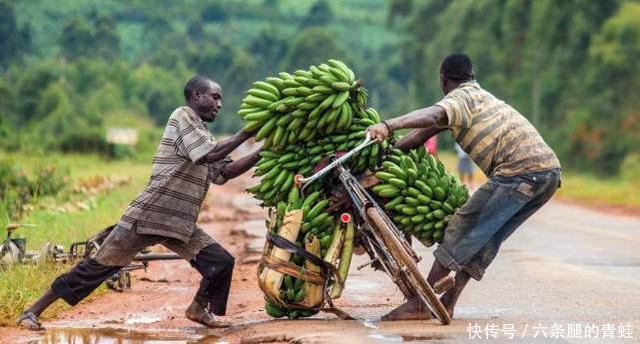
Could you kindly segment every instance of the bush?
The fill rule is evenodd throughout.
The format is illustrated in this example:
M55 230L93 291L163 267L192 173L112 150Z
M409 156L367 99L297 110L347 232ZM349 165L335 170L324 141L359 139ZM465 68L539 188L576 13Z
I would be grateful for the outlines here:
M31 179L25 172L18 168L14 161L10 160L0 160L0 199L2 203L0 206L0 215L4 219L9 219L14 220L20 218L23 214L24 207L31 203L39 197L44 196L56 195L68 183L65 170L61 169L54 165L38 165L33 172Z
M640 154L632 153L633 154L628 154L622 163L620 169L621 175L624 180L633 183L640 183Z
M112 159L119 160L127 158L131 158L135 156L136 152L135 147L131 145L121 144L109 144L109 155Z

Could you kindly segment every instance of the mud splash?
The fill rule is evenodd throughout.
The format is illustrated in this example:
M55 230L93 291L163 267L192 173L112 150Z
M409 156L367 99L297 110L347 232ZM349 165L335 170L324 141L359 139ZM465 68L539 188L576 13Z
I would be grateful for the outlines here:
M59 328L48 330L41 339L29 343L53 344L72 343L116 343L120 344L147 343L159 343L157 342L176 344L187 343L225 343L216 336L205 336L180 332L172 333L157 333L146 331L145 332L111 328L91 329Z

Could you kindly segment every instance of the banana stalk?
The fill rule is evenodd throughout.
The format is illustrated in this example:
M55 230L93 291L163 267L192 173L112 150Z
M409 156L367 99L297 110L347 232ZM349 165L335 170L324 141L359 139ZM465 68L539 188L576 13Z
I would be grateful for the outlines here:
M296 239L300 230L303 215L301 210L294 210L286 214L283 221L283 224L279 231L279 235L291 241L295 242ZM284 274L270 269L264 269L261 274L261 278L264 278L265 286L270 290L274 292L274 296L278 294L281 286ZM289 261L291 254L285 250L277 247L272 250L271 255L284 261Z
M328 262L334 266L337 264L340 254L342 246L342 243L344 239L344 229L341 222L338 221L335 226L333 231L331 244L330 244L324 257L324 261Z
M353 247L355 234L355 229L352 221L348 221L345 233L344 242L342 246L342 251L339 265L338 270L339 275L344 283L341 284L337 283L333 285L330 296L333 300L340 297L345 285L349 270L353 251Z
M324 286L322 285L314 284L309 282L305 282L306 293L305 300L302 302L309 307L315 307L321 304L324 300L323 291ZM305 250L319 257L320 257L321 248L319 239L313 235L308 235L305 241ZM319 273L321 272L320 266L314 264L307 260L305 262L305 266L306 270Z

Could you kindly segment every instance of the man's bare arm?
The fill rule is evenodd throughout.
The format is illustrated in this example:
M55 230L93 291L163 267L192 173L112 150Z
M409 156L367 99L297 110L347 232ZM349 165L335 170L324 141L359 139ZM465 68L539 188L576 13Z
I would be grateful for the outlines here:
M401 139L397 141L393 148L396 148L405 151L405 152L418 147L422 145L430 138L440 132L445 130L445 128L433 127L428 128L416 129L412 131Z
M243 130L241 130L229 138L221 141L208 153L200 160L204 160L207 163L212 163L221 160L231 153L235 149L246 140L254 135Z
M225 177L229 180L234 178L242 174L247 171L252 167L260 160L260 155L258 154L262 151L262 147L252 153L247 155L242 158L227 164L223 168L223 173Z
M371 134L372 138L380 142L385 139L395 130L409 128L421 129L438 128L438 124L445 124L447 121L446 112L442 107L433 105L435 106L419 109L402 116L388 120L384 122L373 125L366 129Z
M425 128L436 127L437 124L446 121L446 113L442 107L436 105L425 108L421 108L399 117L386 121L392 131L395 130L409 128Z

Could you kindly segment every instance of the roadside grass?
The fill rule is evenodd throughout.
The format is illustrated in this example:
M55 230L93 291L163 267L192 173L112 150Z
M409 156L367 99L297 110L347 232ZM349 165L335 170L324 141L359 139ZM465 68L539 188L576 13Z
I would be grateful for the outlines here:
M640 180L633 181L625 180L618 176L610 178L598 177L588 173L577 172L572 170L565 170L563 173L562 185L557 194L561 198L567 200L576 201L582 204L595 207L612 205L640 209ZM447 170L457 173L457 159L456 155L450 152L443 152L438 155L445 165ZM476 187L480 185L487 179L477 167L475 167L474 173L474 183Z
M20 223L36 224L37 228L22 228L14 232L14 237L22 237L27 239L27 250L37 252L47 242L54 244L63 244L66 250L72 242L83 241L99 230L117 221L129 202L142 190L149 177L150 169L151 153L147 162L137 161L143 159L137 159L118 161L109 161L95 155L58 155L34 156L0 153L0 158L6 157L14 160L27 172L37 164L50 163L69 169L69 179L72 184L83 178L94 176L125 176L131 178L130 183L98 194L93 197L88 210L73 210L64 212L42 209L43 203L61 203L82 201L82 195L71 195L64 193L53 198L38 199L34 209L21 219ZM38 265L16 265L0 271L0 325L12 325L23 309L37 299L40 294L45 291L56 276L70 268L71 264L61 264L43 263ZM54 317L58 312L69 307L63 301L59 301L44 313L44 317ZM2 241L5 236L4 227L9 219L0 219L2 226ZM102 286L94 296L105 290Z
M562 198L579 201L581 203L595 207L611 205L636 208L640 210L640 181L627 181L619 177L615 177L610 179L605 179L588 174L569 171L564 174L561 188L559 189L558 194ZM640 215L639 211L636 215Z

